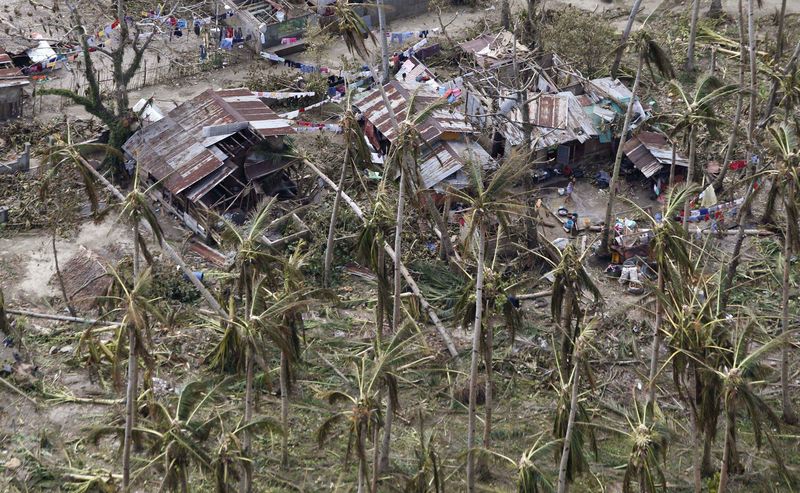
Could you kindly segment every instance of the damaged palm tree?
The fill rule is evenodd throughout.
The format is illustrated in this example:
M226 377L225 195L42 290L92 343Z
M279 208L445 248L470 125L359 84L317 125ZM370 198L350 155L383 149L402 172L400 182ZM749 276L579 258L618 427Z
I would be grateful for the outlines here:
M631 96L626 109L624 121L620 131L620 138L613 168L609 191L609 196L601 238L600 252L608 253L611 240L613 207L618 192L617 188L624 149L632 122L633 111L644 67L647 66L652 74L653 65L663 77L674 78L674 70L667 54L655 41L643 25L640 31L636 32L626 44L621 46L618 50L632 49L637 56L637 67L634 82L631 91Z
M113 278L110 300L119 306L114 310L122 313L121 322L116 339L116 352L113 362L114 381L119 382L117 369L125 347L125 341L127 337L128 365L125 424L122 461L123 475L123 488L130 488L130 458L136 414L138 409L138 360L142 359L147 367L152 367L152 357L148 349L147 341L152 340L150 332L154 320L163 319L153 300L146 296L152 280L148 270L141 272L130 287L116 270L109 268Z
M351 176L360 178L361 171L360 167L370 162L370 153L366 143L364 135L352 105L352 91L348 91L345 100L345 111L341 121L342 132L345 145L345 151L335 197L332 208L324 259L324 271L323 282L325 287L330 287L331 279L331 268L333 259L336 224L347 171L351 169Z
M345 404L345 408L337 411L325 420L315 433L319 448L324 446L336 432L339 425L346 422L347 436L347 451L345 457L346 467L354 451L358 462L358 493L369 491L367 445L367 440L373 440L374 448L379 449L378 433L383 424L384 417L381 408L380 396L383 390L387 390L389 400L393 400L395 413L399 408L398 379L396 373L402 365L402 369L408 371L415 362L402 364L412 357L413 347L410 343L414 336L409 336L409 331L405 328L396 333L385 349L378 348L373 358L365 354L354 364L355 392L339 391L328 392L325 397L330 404ZM378 473L375 462L373 462L373 476Z
M484 301L485 255L485 245L487 232L490 226L496 222L507 229L512 215L520 215L525 208L512 199L512 188L527 170L527 161L518 159L510 158L494 173L488 184L484 185L483 171L480 164L468 160L467 165L472 193L456 190L449 192L458 200L468 205L464 215L467 225L466 241L475 244L476 267L474 305L470 304L471 298L462 296L461 306L462 320L468 324L469 314L472 314L473 335L469 379L469 420L467 440L467 491L474 492L476 471L474 451L476 420L478 373L478 365L483 339L485 348L487 376L486 388L488 393L486 403L487 417L484 438L488 441L491 428L491 370L492 346L491 327L487 329L483 319ZM466 306L474 306L474 310L468 310ZM512 324L512 331L519 324ZM488 443L484 443L484 447L488 447Z
M740 88L736 85L730 84L724 84L714 76L706 76L699 81L693 94L687 94L683 86L674 81L670 82L672 90L677 93L684 106L683 111L670 116L674 121L674 126L671 133L674 135L682 133L689 150L689 162L686 182L691 184L695 181L697 146L699 138L698 132L704 128L713 139L719 137L719 127L724 122L716 113L715 108L722 100L739 92ZM687 197L684 207L683 223L685 228L689 219L690 197Z
M790 272L792 268L793 259L800 250L800 217L798 199L800 195L800 152L797 125L797 121L794 126L787 123L769 129L779 162L781 163L776 180L781 184L786 220L786 225L784 229L784 238L782 276L781 332L785 336L789 330L790 322L789 308L790 280ZM783 413L783 420L788 424L796 424L798 419L793 407L789 390L790 369L789 353L790 345L787 341L781 348L781 389Z
M559 468L557 493L566 493L571 483L577 478L578 474L588 471L589 467L585 455L584 446L587 440L596 458L598 454L597 443L591 423L591 419L585 403L585 399L581 398L580 385L582 376L593 382L586 356L591 347L591 343L596 334L594 321L589 321L573 341L571 358L573 363L571 370L559 364L560 387L558 390L558 403L553 428L554 437L561 440L563 446L555 448L555 458Z

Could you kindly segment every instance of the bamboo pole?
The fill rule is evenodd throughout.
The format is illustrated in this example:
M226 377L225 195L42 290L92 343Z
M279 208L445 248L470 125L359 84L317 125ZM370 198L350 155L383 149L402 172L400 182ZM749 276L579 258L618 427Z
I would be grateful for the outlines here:
M84 318L51 314L34 312L23 310L6 309L6 313L21 316L61 321L68 322L88 324L93 325L102 323L113 326L120 326L122 323L111 321L107 321L95 319L88 319Z
M423 296L418 286L404 265L400 262L400 271L413 293L419 300L421 307L427 312L437 331L440 337L447 347L448 351L452 357L458 356L458 351L452 339L433 308ZM337 184L326 175L317 167L306 159L304 163L316 174L335 192L339 193ZM365 222L365 217L363 212L359 205L345 192L341 190L341 197L361 220ZM385 241L384 249L391 259L395 260L395 250Z

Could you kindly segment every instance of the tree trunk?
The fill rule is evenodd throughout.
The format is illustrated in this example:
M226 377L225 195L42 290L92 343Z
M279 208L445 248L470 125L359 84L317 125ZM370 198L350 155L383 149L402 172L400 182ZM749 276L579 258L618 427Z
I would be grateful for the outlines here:
M390 461L391 435L395 410L391 397L387 395L386 409L385 413L381 452L378 472L384 472L389 469Z
M134 225L132 229L133 229L134 254L133 255L133 273L135 282L139 281L140 269L140 237L138 227L138 225Z
M367 468L366 457L359 455L358 476L358 485L357 489L358 493L365 493L365 489L367 486ZM365 433L361 433L359 440L360 441L359 445L362 451L366 451L366 440Z
M500 12L501 20L501 24L504 30L509 31L510 29L510 21L511 15L510 8L508 0L502 0L501 5Z
M784 341L781 347L781 388L782 410L782 418L785 423L792 425L797 424L798 420L791 399L789 386L790 384L790 374L789 369L790 365L789 356L790 345L789 341ZM784 241L784 256L782 280L782 290L781 335L785 338L790 326L789 305L790 273L791 269L791 258L793 253L792 240L787 224ZM793 184L787 184L787 189L788 195L784 198L788 204L795 199L793 191L794 187Z
M476 421L478 364L480 356L480 350L482 319L485 243L485 225L482 221L478 228L478 248L476 282L476 300L470 368L469 389L469 407L467 445L467 463L466 467L467 479L467 493L475 493L475 461L474 452Z
M402 308L401 289L401 257L402 235L404 215L405 189L405 170L401 170L398 194L398 199L396 215L394 246L395 255L393 267L394 267L394 284L393 307L393 315L392 322L395 334L400 330L402 317L401 312Z
M388 47L386 38L385 25L384 0L376 0L378 14L380 43L382 59L382 67L383 75L382 73L381 83L384 84L388 83L390 78L389 73L389 62Z
M777 94L780 84L779 80L774 80L768 97L765 113L759 125L762 129L766 126L777 102ZM795 70L798 61L798 57L800 57L800 42L799 40L792 55L786 66L782 71L782 75L785 76Z
M727 308L733 281L737 271L744 239L746 219L749 212L752 200L755 194L754 187L756 179L752 178L748 186L749 187L739 212L738 223L738 229L731 258L720 288L720 298L719 311L722 312Z
M748 12L748 40L750 71L750 98L748 132L748 142L752 153L754 149L755 143L754 129L755 131L756 101L758 92L756 40L756 34L754 20L754 9L753 2L756 0L747 0Z
M616 189L622 160L624 152L623 148L627 139L637 91L640 82L644 59L643 55L639 54L636 74L632 90L632 95L627 108L615 160L609 191L609 200L607 206L601 241L600 251L608 254L611 243L611 236L612 226L611 226L613 207L617 192Z
M64 301L71 317L76 317L77 313L67 292L64 280L59 264L56 243L56 231L54 226L52 232L51 239L54 261L54 265L59 285Z
M246 425L252 421L253 407L254 360L252 349L248 344L246 351L246 380L243 425ZM252 464L248 461L243 461L244 475L240 490L243 493L250 493L252 490L253 468ZM251 441L251 435L249 431L245 431L242 441L243 445L243 455L247 458L252 458Z
M744 92L740 89L744 88L745 60L746 55L744 41L745 36L744 19L742 0L738 0L738 23L740 42L740 54L738 80L740 90L737 94L736 110L734 116L734 121L724 157L720 174L715 180L714 185L714 190L721 190L724 184L724 180L729 169L728 164L732 156L733 149L737 140L743 105Z
M485 413L483 435L483 447L489 451L491 444L492 414L493 397L492 390L492 383L493 369L492 365L493 355L493 327L488 318L485 324L486 335L485 336L486 351L485 365L486 376L485 389L485 398L484 409Z
M439 231L441 246L439 250L440 259L447 262L453 254L453 247L449 235L446 221L439 212L432 198L428 192L423 191L422 194L423 195L422 200L429 213L433 227Z
M620 43L620 47L617 51L610 71L612 79L616 79L624 50L624 46L627 42L629 36L634 22L640 8L642 0L635 0L630 12L626 25L623 31Z
M698 422L697 409L691 409L690 416L693 431L694 433L694 450L692 451L693 477L694 493L702 493L703 480L702 479L702 464L703 434Z
M778 198L779 188L781 185L777 177L772 177L770 181L770 186L760 223L763 224L774 224L774 218L775 206Z
M725 428L725 437L724 441L722 463L720 473L719 485L716 493L726 493L728 488L730 453L733 445L732 441L735 424L735 411L734 404L731 402L726 404L726 409L729 405L732 408L726 412Z
M648 410L654 405L655 401L656 378L658 369L658 357L660 342L660 330L663 316L662 311L662 305L659 297L656 296L654 331L651 353L647 405ZM657 287L658 293L663 293L665 283L663 266L659 266L657 281ZM664 218L661 220L668 220L668 218Z
M780 60L783 54L784 44L784 31L786 12L787 0L782 0L781 5L780 13L778 17L778 28L777 37L776 54L775 59Z
M381 456L378 436L379 438L379 427L375 426L373 430L373 447L372 470L371 484L370 493L377 493L379 472L380 464L379 466L380 454Z
M127 492L130 485L130 459L132 444L132 436L136 409L138 378L138 371L136 355L136 340L135 329L132 325L128 325L127 329L129 342L128 373L128 379L126 393L126 411L124 437L122 461L123 473L123 490Z
M329 288L331 280L331 268L333 257L335 230L341 198L349 156L349 146L346 142L345 154L334 201L331 214L324 258L324 264L323 283L324 287Z
M280 357L280 376L281 406L281 422L283 429L283 434L281 438L281 467L285 469L288 468L289 455L288 452L288 438L290 430L289 423L289 362L283 350Z
M676 161L676 144L673 140L671 147L671 162L668 183L668 189L671 190L674 184Z
M384 297L379 291L376 303L376 339L378 346L382 346L384 324L384 320L386 315L386 308L384 305ZM376 274L379 283L388 285L388 279L386 278L385 251L382 247L383 239L382 233L378 240L380 243L378 247L377 271Z
M692 10L690 26L690 35L688 43L687 58L685 68L687 72L693 72L695 69L695 44L697 33L697 26L699 14L700 0L694 0L692 6Z
M687 178L686 182L688 186L693 183L694 179L696 160L696 127L692 125L689 132L689 160L687 172ZM687 199L684 205L684 215L682 220L684 229L688 230L688 222L690 211L690 199Z
M570 406L567 427L565 434L559 468L558 485L557 493L566 493L568 487L567 482L567 474L568 464L571 446L571 438L573 433L579 394L580 361L580 355L576 344L575 357L574 356L575 363L573 369L573 379L571 391Z

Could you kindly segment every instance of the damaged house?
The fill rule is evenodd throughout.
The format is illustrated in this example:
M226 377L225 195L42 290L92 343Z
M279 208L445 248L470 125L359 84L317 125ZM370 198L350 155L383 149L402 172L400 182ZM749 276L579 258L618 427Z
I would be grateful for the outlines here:
M623 120L627 106L633 95L622 82L606 77L582 82L555 93L539 93L537 97L529 96L528 111L529 124L525 124L522 109L517 103L505 114L506 120L503 134L508 148L522 144L528 135L531 149L535 151L540 159L554 159L558 166L577 165L591 159L612 158L615 144L614 129ZM632 130L637 128L650 117L649 109L644 107L638 99L634 103L631 124Z
M247 210L256 204L261 196L270 195L285 198L293 198L296 188L284 170L292 163L285 157L288 146L287 137L295 132L288 121L278 116L258 97L246 89L208 90L165 114L155 111L149 112L151 122L138 131L123 146L131 171L136 167L145 184L154 186L152 192L160 202L174 211L193 232L205 237L209 236L208 210L225 211L231 213Z
M467 160L478 161L483 167L490 163L491 159L487 152L478 144L469 137L478 132L466 119L465 115L456 108L458 103L434 110L428 118L417 127L421 137L419 166L423 187L441 192L448 187L464 188L468 183L467 176L462 170ZM407 116L412 98L416 107L411 109L412 113L421 111L432 104L441 101L443 97L457 98L452 90L446 90L441 94L428 85L395 80L386 84L384 88L398 122L402 122ZM365 121L364 133L371 145L385 155L397 136L379 90L376 89L355 104L364 115Z
M514 40L507 32L499 34L485 35L460 45L463 51L472 56L472 77L466 79L468 92L481 102L482 111L471 110L470 114L482 113L496 115L480 125L492 134L492 155L507 154L511 149L527 143L536 154L537 160L549 160L560 166L575 166L587 161L612 158L616 141L614 131L623 118L633 94L620 80L608 78L587 79L553 53L536 57L526 49L514 48ZM649 109L638 100L634 101L631 129L639 128L650 116ZM528 88L524 91L519 90L520 80Z

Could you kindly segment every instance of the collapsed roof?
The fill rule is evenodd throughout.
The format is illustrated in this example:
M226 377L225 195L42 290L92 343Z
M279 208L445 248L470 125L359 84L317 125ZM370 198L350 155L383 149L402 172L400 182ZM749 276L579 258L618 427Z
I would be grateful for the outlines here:
M626 156L633 162L634 166L643 173L645 177L649 178L659 172L665 167L670 167L672 162L672 145L664 135L653 132L643 131L638 134L631 137L623 146L623 150ZM688 158L676 152L675 157L675 166L688 167L689 163Z
M515 47L517 56L522 56L527 54L530 50L525 46L519 42L515 42L513 34L507 31L502 31L496 34L486 34L475 39L459 44L462 50L473 55L478 65L485 68L498 66L507 63L513 59Z
M540 93L528 102L531 131L530 140L532 149L537 150L571 142L583 143L592 138L597 138L605 144L611 141L611 125L617 118L623 118L629 101L634 94L618 80L607 78L586 80L572 91L563 91L556 93ZM500 105L509 120L505 124L507 141L512 145L520 145L524 140L522 112L520 106L512 96L505 99L513 104ZM637 98L634 102L631 129L636 128L650 116Z
M123 146L124 151L136 160L140 169L159 181L173 194L183 194L195 203L237 169L230 161L245 148L249 148L268 137L291 135L294 131L287 120L281 118L260 99L246 88L223 90L208 90L172 110L162 118L138 131Z
M443 97L429 87L416 85L395 80L388 83L383 87L397 120L401 122L407 118L409 104L413 102L412 117L435 103L440 102ZM431 142L447 134L471 134L476 132L472 125L467 122L464 114L450 106L446 106L435 110L421 123L416 126L424 142ZM376 89L355 104L370 122L391 142L395 140L397 135L379 89Z

